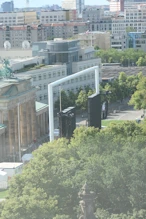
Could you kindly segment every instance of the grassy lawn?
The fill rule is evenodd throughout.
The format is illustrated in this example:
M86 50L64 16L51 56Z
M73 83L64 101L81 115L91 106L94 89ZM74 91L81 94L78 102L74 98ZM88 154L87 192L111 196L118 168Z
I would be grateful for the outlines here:
M6 198L7 194L8 194L8 190L1 191L0 189L0 199Z
M107 126L111 124L112 123L120 124L126 121L127 120L102 120L102 126Z

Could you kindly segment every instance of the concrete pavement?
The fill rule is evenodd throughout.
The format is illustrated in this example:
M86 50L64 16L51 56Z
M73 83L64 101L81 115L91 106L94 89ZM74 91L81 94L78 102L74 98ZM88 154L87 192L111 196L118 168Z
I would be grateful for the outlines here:
M135 109L131 110L132 109L118 112L113 112L108 115L107 120L131 120L135 121L136 119L140 119L142 114L143 114L143 110L133 110ZM86 126L88 125L87 114L88 113L85 113L82 118L82 114L80 114L76 115L76 123L77 127L81 126L84 125L82 126ZM59 125L59 120L56 116L54 120L55 129L58 129Z
M107 119L114 120L133 120L140 119L142 114L143 114L143 110L125 110L127 111L123 111L115 113L110 113L110 116L109 114Z

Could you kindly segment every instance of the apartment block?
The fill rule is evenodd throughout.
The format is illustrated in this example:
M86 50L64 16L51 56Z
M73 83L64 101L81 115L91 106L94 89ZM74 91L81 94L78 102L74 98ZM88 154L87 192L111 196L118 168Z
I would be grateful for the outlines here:
M67 19L67 12L64 10L55 10L57 11L53 10L55 11L41 11L40 16L40 23L43 24L62 21L66 21Z
M0 15L0 24L5 26L6 25L11 26L16 25L20 25L29 24L36 23L37 21L37 13L32 11L33 12L11 12L5 13L1 12Z
M0 27L0 48L2 48L4 47L4 43L5 41L9 41L11 45L12 48L22 48L22 45L23 41L27 40L30 44L30 46L32 42L38 41L47 40L47 36L45 31L42 26L42 25L23 25L19 26L4 26Z
M91 22L96 22L100 20L104 17L104 10L101 8L85 8L82 13L82 20L88 22L86 21Z
M109 17L105 18L104 18L98 21L94 22L89 22L89 28L87 28L91 31L103 31L101 32L107 31L111 31L112 29L112 19Z
M112 31L112 34L121 35L126 34L126 26L127 28L132 25L133 23L130 25L130 23L125 21L125 19L123 18L116 18L112 19L112 29L111 27Z
M111 35L111 48L118 49L119 50L123 50L127 48L127 38L125 34L121 35Z
M27 40L30 44L30 46L33 42L50 40L56 38L61 38L65 39L70 38L75 35L81 33L86 32L88 28L87 29L87 24L84 22L59 22L57 23L42 24L36 25L37 24L28 25L4 26L0 26L0 48L4 48L4 43L5 41L9 41L11 45L12 48L22 48L22 45L23 41Z

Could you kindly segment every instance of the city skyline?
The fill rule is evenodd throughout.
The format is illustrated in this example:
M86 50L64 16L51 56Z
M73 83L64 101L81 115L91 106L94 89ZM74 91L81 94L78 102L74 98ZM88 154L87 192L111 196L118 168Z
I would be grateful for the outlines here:
M39 7L47 5L59 4L57 5L61 6L61 2L62 2L61 0L49 1L48 3L48 0L44 0L40 1L36 0L30 0L29 6L32 7ZM106 0L85 0L85 5L99 5L108 4L108 1ZM23 1L18 0L14 0L14 6L17 7L26 7L26 0L21 0ZM7 0L0 0L0 4L1 4Z

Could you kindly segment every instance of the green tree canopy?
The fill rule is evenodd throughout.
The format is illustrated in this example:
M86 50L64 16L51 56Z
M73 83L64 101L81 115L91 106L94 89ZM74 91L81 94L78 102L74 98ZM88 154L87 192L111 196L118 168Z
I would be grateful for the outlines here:
M142 76L141 76L138 84L136 88L137 88L133 95L132 96L129 102L130 105L134 105L134 108L137 109L146 109L146 77Z
M91 190L96 193L95 206L96 212L102 211L103 219L106 213L108 219L121 218L126 218L128 211L132 218L133 214L138 215L144 215L140 218L144 218L145 218L145 211L141 210L146 208L146 197L145 193L146 189L146 149L145 145L146 140L145 135L146 134L141 126L135 123L129 122L122 125L112 125L107 129L100 131L98 129L82 127L75 130L74 135L70 142L65 139L60 139L44 145L34 152L33 159L25 167L22 174L13 178L10 185L8 197L1 208L0 219L30 219L59 219L64 218L69 219L76 219L79 206L78 193L85 181L87 181ZM134 218L139 218L141 216L135 216ZM123 138L121 137L123 133Z
M103 63L119 63L124 66L129 66L134 65L143 66L144 64L144 67L146 62L145 59L145 52L141 50L137 50L132 48L127 49L123 51L119 51L115 49L111 48L113 49L103 50L97 50L96 52L96 56L100 57Z

